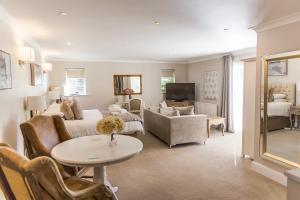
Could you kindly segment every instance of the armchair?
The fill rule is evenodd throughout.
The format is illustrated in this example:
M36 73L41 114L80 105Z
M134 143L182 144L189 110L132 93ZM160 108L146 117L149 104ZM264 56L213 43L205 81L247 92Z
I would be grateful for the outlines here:
M63 179L55 162L51 158L43 156L30 160L23 156L18 154L16 151L6 146L0 145L0 185L5 194L6 198L9 200L21 200L25 199L32 200L103 200L110 200L113 198L112 193L105 185L99 183L95 183L75 177L71 177Z
M46 156L51 157L51 152L52 148L58 144L67 140L72 139L67 131L63 121L60 116L43 116L39 115L34 117L30 120L20 125L29 159L32 159L41 156ZM77 169L73 168L74 167L62 166L61 164L57 163L61 171L61 172L64 177L73 176L77 174Z

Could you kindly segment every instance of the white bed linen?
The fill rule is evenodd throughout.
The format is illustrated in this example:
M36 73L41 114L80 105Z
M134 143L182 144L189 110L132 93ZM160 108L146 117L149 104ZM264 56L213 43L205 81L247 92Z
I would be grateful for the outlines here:
M290 108L292 105L292 103L288 102L269 102L268 105L268 116L282 116L289 117L290 115Z
M74 138L84 136L93 135L97 134L96 127L97 122L103 118L103 117L102 113L98 110L96 109L92 109L94 110L83 110L83 115L84 119L82 120L65 120L65 125L68 131L72 138ZM121 133L131 134L137 132L144 133L144 130L142 124L138 121L132 121L130 122L125 122L125 127L123 132Z

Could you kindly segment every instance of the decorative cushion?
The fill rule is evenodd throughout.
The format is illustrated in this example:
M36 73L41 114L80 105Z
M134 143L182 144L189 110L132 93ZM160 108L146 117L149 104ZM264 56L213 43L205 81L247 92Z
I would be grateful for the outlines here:
M180 112L177 110L172 110L161 108L160 109L160 114L170 117L175 116L180 116Z
M75 118L74 114L71 107L72 103L72 101L63 101L63 103L62 103L60 108L62 113L64 114L64 118L67 120L74 120Z
M72 105L71 103L71 108L74 115L74 118L77 120L81 120L83 119L83 115L82 110L79 105L77 100L75 99L74 98Z
M179 111L180 115L194 115L194 106L188 106L186 107L174 107L175 110Z
M167 104L164 100L163 102L159 103L159 107L162 108L168 108Z
M42 115L47 116L60 115L58 116L64 117L64 114L61 112L60 107L62 105L55 103L57 102L55 102L51 104L46 111L42 113Z

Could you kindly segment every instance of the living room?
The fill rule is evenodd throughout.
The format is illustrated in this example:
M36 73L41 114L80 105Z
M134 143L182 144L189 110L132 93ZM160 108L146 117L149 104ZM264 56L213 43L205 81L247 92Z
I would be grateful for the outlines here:
M275 0L233 1L224 2L220 0L208 1L198 0L188 1L112 1L30 0L26 1L0 0L0 94L1 98L0 133L0 199L173 199L235 199L294 200L298 198L299 189L298 114L299 85L296 73L300 46L298 41L300 4L295 0L290 0L285 4Z

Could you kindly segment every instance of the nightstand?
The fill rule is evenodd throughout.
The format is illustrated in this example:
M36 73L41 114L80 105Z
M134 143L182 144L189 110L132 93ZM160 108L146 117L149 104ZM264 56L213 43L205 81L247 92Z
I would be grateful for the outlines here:
M300 106L291 106L290 111L290 127L292 131L293 128L293 124L292 117L294 114L295 118L294 127L298 128L299 125L298 120L298 116L300 116Z

